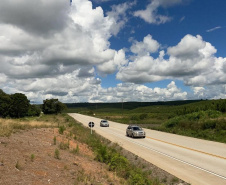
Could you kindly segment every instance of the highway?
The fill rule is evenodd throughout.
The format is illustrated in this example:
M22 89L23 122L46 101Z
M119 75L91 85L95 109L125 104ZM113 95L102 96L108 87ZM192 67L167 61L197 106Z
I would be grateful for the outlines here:
M93 130L104 137L118 144L127 150L133 153L164 170L181 179L193 185L226 185L226 144L182 136L146 129L144 129L146 133L146 139L140 138L134 139L126 136L126 132L127 125L109 121L110 127L100 127L100 119L75 113L70 113L69 115L84 125L88 127L88 123L91 121L95 123Z

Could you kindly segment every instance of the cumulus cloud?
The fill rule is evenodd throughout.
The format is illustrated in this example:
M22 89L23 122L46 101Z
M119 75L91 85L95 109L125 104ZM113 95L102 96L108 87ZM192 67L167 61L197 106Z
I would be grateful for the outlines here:
M113 35L117 35L119 32L125 25L128 20L127 15L127 11L133 7L136 3L135 1L133 2L128 2L112 6L112 10L107 12L106 14L107 14L109 18L113 23L111 27L111 31Z
M134 54L143 55L149 55L150 53L154 53L159 50L160 45L157 41L153 39L151 35L146 35L148 36L144 37L143 42L134 41L130 49L131 49L131 50Z
M128 57L126 49L113 50L110 46L110 38L117 35L124 27L128 20L127 15L134 5L135 1L112 6L112 10L104 13L102 7L93 8L91 0L73 0L71 5L64 0L51 0L47 1L41 0L32 1L22 0L15 1L11 0L3 0L0 5L0 88L10 94L18 92L26 94L32 102L40 103L47 98L57 98L64 102L118 102L122 100L127 101L147 101L170 100L187 99L190 95L178 88L174 80L183 80L185 85L192 86L195 97L224 97L226 86L221 84L226 84L226 58L215 56L217 50L209 43L203 40L201 36L186 35L176 46L169 47L165 50L161 50L161 44L149 34L140 41L132 40L129 54L133 55ZM146 12L138 11L137 16L146 16L152 23L159 24L169 21L170 17L158 14L158 8L166 8L182 3L181 0L168 1L164 0L152 0ZM117 72L117 79L124 81L115 87L103 88L101 84L101 80L97 75L104 76ZM165 88L149 88L141 83L161 81L165 79L173 79ZM218 94L214 93L214 85Z
M97 95L92 97L89 101L106 102L120 102L123 100L124 102L133 101L135 101L134 100L143 102L146 101L146 102L153 101L177 100L187 99L187 92L184 92L176 86L174 81L173 81L165 88L150 88L144 85L139 85L132 83L123 83L117 84L117 86L113 88L101 89L99 90Z
M102 7L93 8L90 0L73 0L71 5L63 0L56 1L52 0L48 1L39 0L35 1L19 0L15 2L11 0L7 1L3 0L0 6L0 74L1 78L0 83L0 88L4 89L7 93L24 92L32 98L32 95L36 100L46 97L50 97L57 96L68 99L82 92L84 94L100 84L101 80L95 77L97 72L95 66L97 65L100 72L105 74L112 73L127 62L124 51L122 50L117 51L110 48L109 38L116 33L112 29L113 25L120 21L121 12L127 8L126 3L122 11L115 6L109 16L105 16Z
M209 42L204 41L200 35L194 36L190 35L186 35L177 45L172 47L168 47L167 52L169 56L168 59L164 59L165 57L165 52L161 50L157 58L152 57L151 54L143 56L138 55L126 66L121 67L117 74L117 78L121 80L126 82L141 83L159 81L165 79L178 79L184 81L185 85L197 87L202 86L209 85L226 83L225 72L226 58L218 58L214 56L217 51ZM145 42L139 43L141 46ZM142 50L146 52L146 48Z
M58 31L64 29L67 24L67 20L69 19L68 15L69 7L69 0L67 4L64 0L60 0L56 1L52 0L45 1L41 0L32 1L22 0L15 1L11 0L2 0L0 7L0 23L5 23L13 25L32 34L44 35L57 32Z
M101 74L109 74L113 73L117 70L121 68L121 66L123 66L127 64L128 63L128 59L127 61L125 54L125 51L121 49L117 52L115 52L114 57L111 61L110 59L109 61L104 63L97 66L98 69Z
M134 12L134 16L142 18L142 19L148 23L153 24L163 24L172 20L172 17L166 15L162 15L158 13L158 9L162 7L164 8L168 8L172 6L174 6L178 4L185 3L181 0L152 0L150 4L148 4L145 10L139 10Z

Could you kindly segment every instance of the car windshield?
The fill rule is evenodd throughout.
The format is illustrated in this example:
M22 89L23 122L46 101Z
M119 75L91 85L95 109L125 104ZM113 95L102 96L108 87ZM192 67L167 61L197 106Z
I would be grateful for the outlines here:
M133 130L143 130L139 127L132 127Z
M102 122L107 123L109 121L105 120L102 120Z

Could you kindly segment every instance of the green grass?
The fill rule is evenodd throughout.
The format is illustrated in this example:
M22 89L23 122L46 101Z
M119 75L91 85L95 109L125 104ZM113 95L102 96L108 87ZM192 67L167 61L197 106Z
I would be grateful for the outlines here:
M124 102L122 108L122 103L99 103L101 104L96 103L90 104L86 103L82 104L72 104L67 111L70 112L76 112L92 116L117 122L125 124L136 124L146 128L177 134L193 137L209 140L226 143L226 100L202 100L192 101L158 102Z

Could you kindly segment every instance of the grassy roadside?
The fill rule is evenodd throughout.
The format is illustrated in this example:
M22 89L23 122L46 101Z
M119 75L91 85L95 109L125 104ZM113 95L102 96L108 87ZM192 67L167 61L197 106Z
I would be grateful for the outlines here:
M91 136L90 130L82 125L66 114L60 115L44 115L40 117L36 118L14 119L0 119L0 136L9 136L13 133L22 130L26 130L34 128L43 128L52 127L59 128L59 133L67 132L71 139L87 144L95 153L95 160L101 162L99 163L104 163L108 166L108 170L113 172L117 176L125 180L121 183L127 185L135 185L148 184L152 185L167 184L177 184L182 181L174 177L170 176L169 177L165 176L158 177L158 173L156 176L156 172L147 167L148 165L139 161L138 156L133 155L129 157L124 155L122 148L118 144L113 144L107 140L96 134L94 131ZM75 154L79 152L79 148L74 149L73 151L69 151L68 148L67 143L61 143L55 152L55 158L60 160L60 150L66 150ZM35 157L31 155L31 159ZM70 137L73 136L73 138Z

